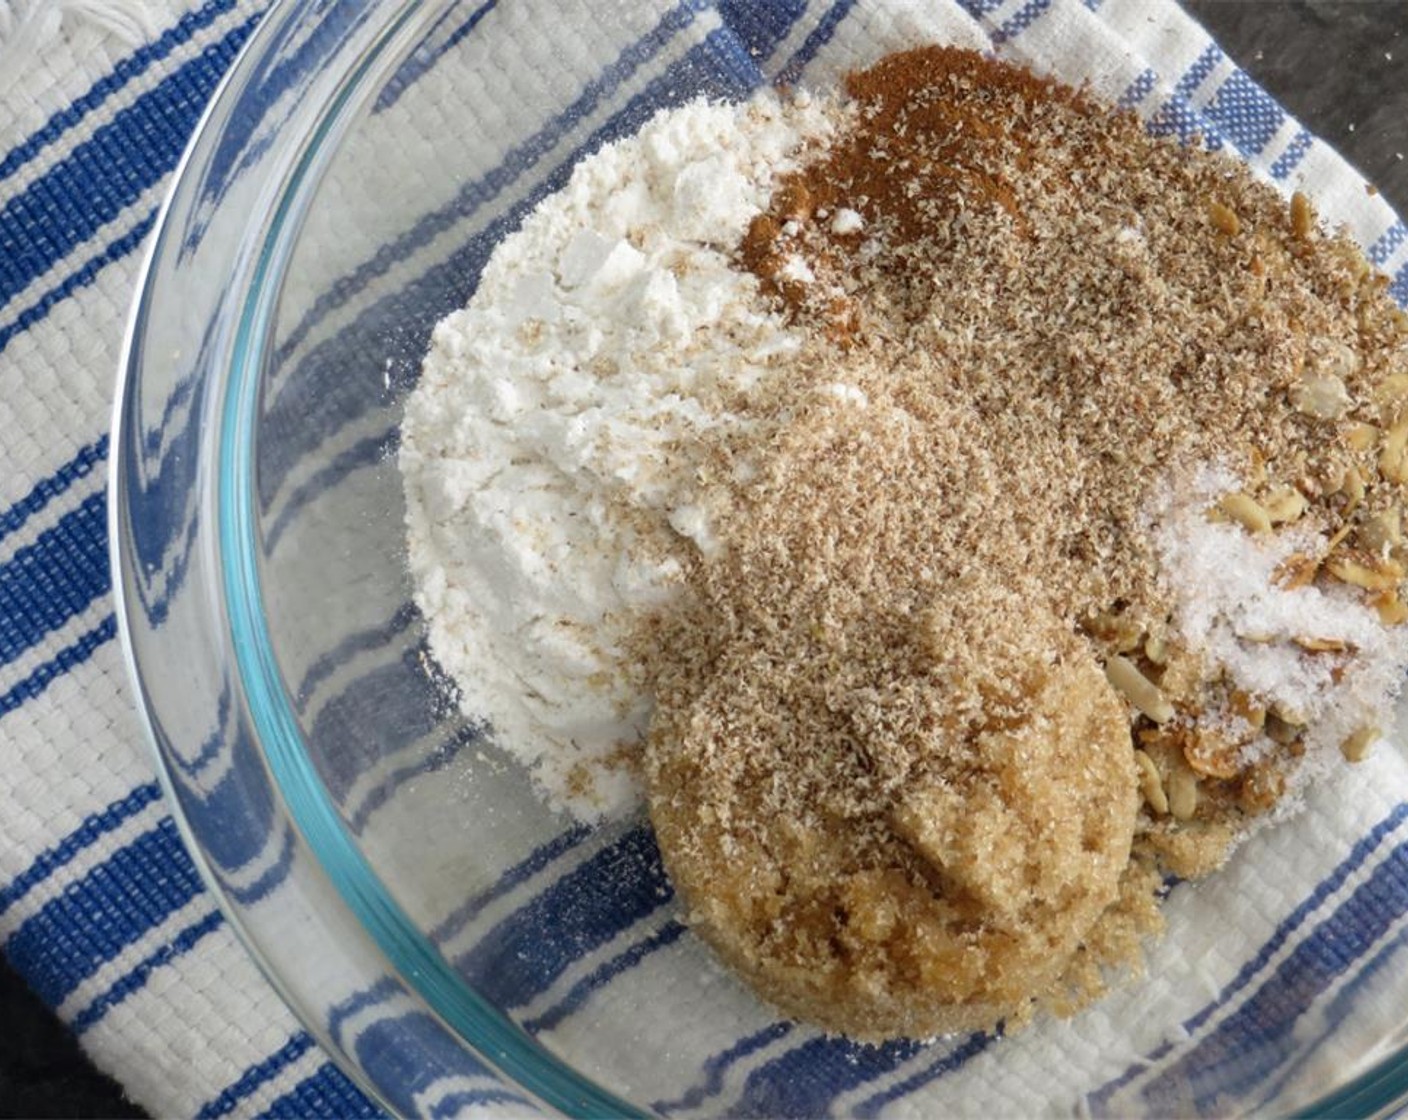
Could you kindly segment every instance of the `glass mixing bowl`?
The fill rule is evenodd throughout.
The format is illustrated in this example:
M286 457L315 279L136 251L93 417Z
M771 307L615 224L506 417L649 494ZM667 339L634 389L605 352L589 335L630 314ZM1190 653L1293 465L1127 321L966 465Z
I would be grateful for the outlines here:
M395 1112L444 1115L476 1105L588 1115L1001 1114L1014 1108L1016 1082L1051 1082L1050 1109L1098 1113L1375 1111L1408 1088L1402 936L1360 956L1352 947L1408 889L1392 818L1332 870L1317 904L1272 938L1257 970L1208 989L1215 969L1155 948L1148 978L1115 994L1095 1016L1040 1026L997 1045L987 1036L864 1047L777 1020L714 962L682 926L648 828L639 820L590 830L548 810L484 729L457 713L430 659L404 566L403 496L394 456L400 410L436 319L464 303L492 246L591 149L636 128L654 109L700 94L737 99L765 81L826 82L853 60L828 46L847 18L898 44L922 37L939 6L720 2L562 3L549 6L505 0L288 0L270 12L217 97L188 153L158 230L131 329L113 461L113 539L123 626L142 705L183 834L230 919L308 1029L364 1088ZM1342 946L1344 965L1328 978L1296 947L1295 922ZM1255 890L1255 862L1224 880L1223 890ZM1246 1029L1248 1014L1287 1024L1286 1030Z

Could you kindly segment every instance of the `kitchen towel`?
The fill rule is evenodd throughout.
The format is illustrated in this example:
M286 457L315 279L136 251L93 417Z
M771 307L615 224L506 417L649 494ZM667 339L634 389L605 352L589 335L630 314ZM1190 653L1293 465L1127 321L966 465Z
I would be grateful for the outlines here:
M0 0L0 766L0 949L138 1103L159 1115L353 1116L377 1112L300 1027L242 950L185 853L160 792L125 677L112 609L104 511L106 432L121 338L145 243L172 170L221 75L256 28L264 5L235 0L177 4L163 0ZM1245 1030L1282 1031L1287 1042L1273 1081L1322 1084L1351 1056L1318 1046L1350 985L1401 960L1408 932L1408 808L1397 800L1408 779L1397 753L1383 748L1312 809L1316 830L1292 827L1256 836L1234 866L1199 892L1173 892L1169 937L1151 952L1149 985L1188 1009L1176 1039L1139 1015L1150 987L1118 993L1072 1033L1029 1032L994 1048L984 1035L920 1047L839 1048L824 1073L806 1075L816 1036L769 1025L723 1049L700 1084L661 1110L759 1115L914 1114L945 1100L987 1115L1020 1112L1060 1098L1060 1071L1110 1067L1108 1076L1071 1106L1107 1116L1145 1109L1208 1112L1256 1106L1258 1099L1187 1098L1186 1069L1235 1051ZM1172 3L1147 0L966 0L920 14L1075 83L1084 81L1145 118L1153 130L1234 148L1277 184L1304 186L1327 216L1350 225L1401 301L1408 295L1408 231L1338 158L1287 116ZM779 73L804 80L844 58L882 2L777 2ZM594 944L582 967L639 954L635 927ZM1383 987L1381 1025L1397 1022L1401 992ZM555 1030L591 1032L589 1016L566 1017ZM552 20L552 3L530 3L529 19ZM707 15L728 25L735 4ZM620 969L611 984L630 985L633 971ZM551 890L551 866L532 890Z

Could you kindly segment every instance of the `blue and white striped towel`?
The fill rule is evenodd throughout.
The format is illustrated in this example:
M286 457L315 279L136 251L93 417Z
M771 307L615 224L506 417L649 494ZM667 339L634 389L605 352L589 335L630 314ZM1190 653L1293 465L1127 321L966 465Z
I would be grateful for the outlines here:
M237 943L198 879L163 804L135 717L114 637L103 506L105 434L120 340L142 249L161 195L206 99L258 21L264 0L0 0L0 768L0 947L139 1104L160 1115L354 1116L376 1112L295 1022ZM1370 1040L1400 1018L1408 983L1388 981L1408 944L1408 806L1399 802L1408 766L1385 750L1311 811L1315 825L1259 836L1234 866L1204 891L1173 895L1169 937L1153 952L1151 988L1118 995L1055 1042L1037 1030L992 1049L981 1036L930 1049L902 1046L860 1051L835 1041L834 1077L786 1077L816 1058L818 1042L772 1024L725 1045L684 1100L659 1103L682 1113L700 1106L739 1115L917 1112L907 1095L942 1078L974 1111L1007 1114L1059 1098L1062 1068L1072 1085L1118 1056L1119 1066L1079 1103L1095 1115L1156 1107L1196 1111L1255 1105L1257 1099L1188 1099L1184 1070L1233 1051L1247 1030L1285 1035L1277 1081L1321 1085L1349 1056L1318 1044L1355 999L1357 1029ZM1231 144L1280 185L1304 185L1328 215L1351 226L1402 301L1408 294L1408 232L1350 169L1291 120L1168 0L950 0L925 15L1073 82L1084 81L1146 117L1154 129ZM777 2L778 42L843 59L847 37L882 0ZM526 906L592 846L576 835L514 887ZM1150 995L1185 1008L1177 1041L1137 1012ZM662 935L635 927L594 945L592 953L631 957L630 937ZM573 1032L570 999L553 1029ZM1377 1002L1358 990L1369 976L1381 990Z

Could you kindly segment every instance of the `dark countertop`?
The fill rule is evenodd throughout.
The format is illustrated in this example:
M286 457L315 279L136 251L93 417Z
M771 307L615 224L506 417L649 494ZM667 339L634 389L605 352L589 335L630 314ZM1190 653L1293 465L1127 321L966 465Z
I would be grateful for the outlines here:
M1308 0L1185 0L1185 6L1201 19L1228 52L1316 133L1333 143L1404 212L1408 207L1408 0L1359 0L1355 2ZM139 1117L145 1114L124 1100L117 1085L91 1069L71 1037L6 967L0 967L0 1117Z
M0 965L0 1060L0 1117L142 1117L146 1114L124 1099L117 1084L96 1071L84 1058L72 1036L9 968Z

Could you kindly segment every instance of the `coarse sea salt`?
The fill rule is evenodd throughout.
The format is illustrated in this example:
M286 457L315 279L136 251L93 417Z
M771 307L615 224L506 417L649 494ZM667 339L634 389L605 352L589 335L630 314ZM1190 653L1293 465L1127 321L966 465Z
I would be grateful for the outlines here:
M1305 728L1307 755L1293 782L1299 786L1339 760L1341 744L1365 728L1388 732L1408 666L1408 632L1386 626L1349 586L1281 586L1277 573L1295 555L1322 559L1326 541L1312 529L1291 528L1257 537L1236 524L1209 520L1208 511L1226 494L1240 489L1240 482L1228 471L1208 466L1175 499L1165 499L1154 512L1152 532L1174 608L1174 625L1183 643L1221 669L1232 685ZM1249 760L1268 744L1255 740L1248 744ZM1312 652L1303 647L1306 643L1343 648Z

